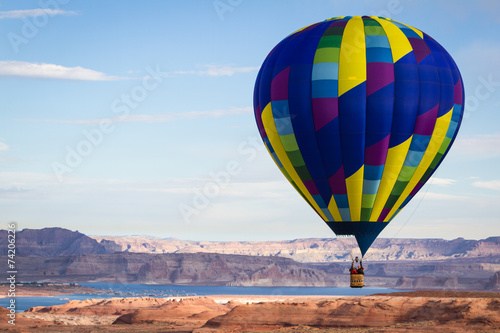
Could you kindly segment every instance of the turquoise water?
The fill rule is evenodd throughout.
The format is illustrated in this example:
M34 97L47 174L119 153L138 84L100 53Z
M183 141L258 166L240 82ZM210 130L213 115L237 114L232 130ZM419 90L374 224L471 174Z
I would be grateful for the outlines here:
M179 296L232 295L309 295L356 296L369 295L377 293L389 293L403 290L397 290L385 288L373 288L367 287L359 289L345 287L239 287L217 286L197 286L175 285L157 285L135 284L103 283L80 283L80 285L87 287L105 290L110 294L99 294L96 289L96 294L84 294L62 295L47 297L16 297L16 311L21 312L25 311L31 307L38 306L47 306L64 304L70 300L100 299L104 298L121 297L166 297ZM5 307L9 305L10 298L2 298L0 301L0 306Z

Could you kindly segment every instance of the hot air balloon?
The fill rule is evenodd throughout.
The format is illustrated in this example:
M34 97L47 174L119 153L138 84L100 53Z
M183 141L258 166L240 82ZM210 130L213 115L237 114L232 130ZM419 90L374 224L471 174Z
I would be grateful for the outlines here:
M281 171L296 190L337 235L355 236L363 257L379 234L424 185L434 172L448 152L457 134L463 116L464 88L459 71L453 59L444 48L428 35L413 27L387 18L371 16L348 16L333 18L304 27L283 39L268 55L259 71L254 90L254 112L260 134L270 154Z

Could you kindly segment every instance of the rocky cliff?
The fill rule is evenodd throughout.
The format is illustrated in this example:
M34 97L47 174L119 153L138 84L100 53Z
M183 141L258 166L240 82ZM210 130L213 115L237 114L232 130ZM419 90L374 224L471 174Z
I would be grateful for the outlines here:
M75 254L98 254L113 253L121 250L121 247L108 240L102 240L99 242L77 231L72 231L61 228L45 228L43 229L24 229L16 233L16 255L34 255L46 257ZM6 230L0 230L0 255L6 255L8 250L8 239Z
M321 270L309 267L305 264L295 262L291 259L275 257L260 257L203 253L195 254L164 254L117 253L105 255L96 254L86 255L74 255L43 258L32 256L19 258L18 271L18 279L25 281L41 281L46 280L63 282L68 281L75 282L96 281L122 283L196 284L209 285L225 285L242 286L251 285L274 286L316 286L335 285L334 281L328 277L327 273Z
M496 290L500 291L500 271L498 272L496 272L489 280L488 285L488 289L492 290Z
M258 256L273 256L289 258L299 262L311 262L324 263L350 260L351 250L357 248L354 238L344 238L300 239L285 241L251 242L247 241L235 242L197 241L188 241L173 239L161 239L149 236L106 237L100 236L89 237L77 231L72 231L61 228L46 228L42 229L25 229L16 233L16 255L34 255L46 257L77 254L110 254L116 252L145 253L155 254L174 253L213 253ZM500 256L500 237L491 237L483 240L468 240L460 238L454 240L432 239L377 239L365 257L371 261L399 260L434 261L450 259L456 259L479 258L491 256ZM8 240L6 230L0 230L0 254L6 255Z
M258 286L330 286L347 287L349 283L348 263L299 263L287 258L215 254L211 253L185 253L163 254L133 253L122 252L111 254L71 255L46 258L34 256L17 256L18 281L94 282L180 284L197 285ZM497 290L500 267L500 257L482 258L483 263L475 259L452 259L436 262L417 261L395 262L386 261L365 263L365 285L369 287L383 287L407 289L487 290Z
M348 260L351 254L351 250L357 247L354 238L299 239L287 241L249 242L224 242L190 241L171 239L161 239L148 236L114 237L92 237L98 241L107 240L112 241L118 245L122 251L138 253L198 253L198 252L260 256L277 256L289 258L299 262L332 262ZM491 237L483 240L468 240L460 238L454 240L432 239L377 239L371 247L367 255L371 261L394 260L440 260L456 258L470 258L500 255L500 237Z

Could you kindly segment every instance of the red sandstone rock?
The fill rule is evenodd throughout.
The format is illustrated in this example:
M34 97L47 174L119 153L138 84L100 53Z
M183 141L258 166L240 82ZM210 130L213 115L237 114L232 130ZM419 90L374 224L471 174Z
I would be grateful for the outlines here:
M432 322L448 332L448 328L454 328L449 332L467 332L473 328L494 329L500 329L499 299L484 299L480 298L470 299L450 298L444 299L412 297L356 297L340 298L335 301L306 302L302 303L260 303L237 306L227 314L210 319L203 327L207 328L225 330L261 330L305 326L321 328L336 327L352 328L357 327L390 327L397 324L410 324L414 325Z
M89 299L81 301L76 300L70 301L65 304L45 307L34 307L27 310L27 312L31 312L55 314L67 314L90 315L119 315L136 311L138 309L158 307L169 301L163 298L141 297L135 298L123 298L101 299Z
M233 302L222 305L209 298L193 298L191 299L183 299L179 301L168 301L156 308L144 309L138 310L132 313L125 314L117 318L113 324L155 324L159 323L168 324L175 326L188 327L199 327L211 318L225 314L237 305Z
M500 328L500 293L476 293L427 291L362 297L308 296L239 296L233 298L245 302L260 302L243 304L231 302L227 303L231 296L222 296L187 298L179 301L153 298L129 298L125 299L74 301L62 306L34 309L30 312L47 318L48 331L60 331L69 325L54 325L56 321L66 315L88 317L92 315L108 316L112 313L122 313L115 321L115 325L87 327L71 326L71 332L103 332L107 330L123 332L138 330L156 332L176 331L211 332L268 331L278 330L283 331L313 328L341 329L346 332L359 332L359 328L368 328L374 332L427 332L432 331L449 333L466 332L498 332Z

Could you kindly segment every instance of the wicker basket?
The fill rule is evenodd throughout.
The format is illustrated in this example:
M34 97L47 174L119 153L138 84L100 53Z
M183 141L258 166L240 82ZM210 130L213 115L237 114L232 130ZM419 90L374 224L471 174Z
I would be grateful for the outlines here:
M362 288L364 285L364 275L362 274L350 274L350 287L353 288Z

